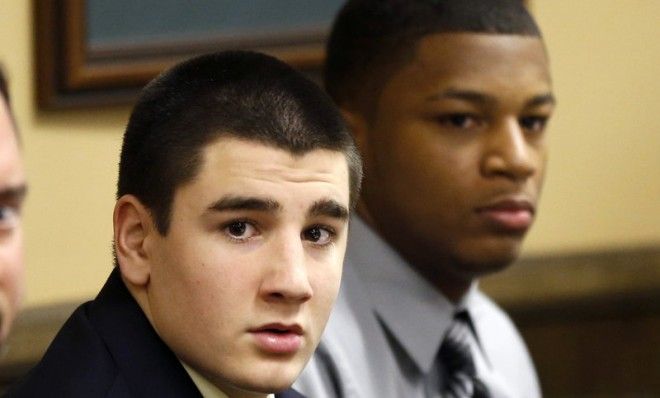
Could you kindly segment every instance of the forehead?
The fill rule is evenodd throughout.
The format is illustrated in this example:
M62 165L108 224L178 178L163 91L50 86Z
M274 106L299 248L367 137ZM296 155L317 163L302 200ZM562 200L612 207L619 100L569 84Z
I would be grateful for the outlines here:
M217 196L228 194L248 194L272 196L279 192L289 194L284 196L295 197L295 193L311 193L318 195L329 196L347 205L349 184L347 159L342 152L322 149L316 149L300 155L292 154L285 150L254 141L229 137L222 137L203 148L203 162L198 174L190 184L181 188L196 191L198 195L208 196L209 200L217 200Z
M492 90L496 92L501 89L514 86L532 91L549 91L551 82L547 56L542 40L538 37L502 34L460 33L441 33L425 36L418 41L413 59L397 71L386 85L390 86L401 93L416 93L454 86L478 91L485 90Z

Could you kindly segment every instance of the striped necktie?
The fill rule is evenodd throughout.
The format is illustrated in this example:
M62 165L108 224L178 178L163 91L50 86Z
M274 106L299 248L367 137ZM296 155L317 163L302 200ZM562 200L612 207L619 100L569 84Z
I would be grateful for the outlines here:
M485 385L478 379L470 348L470 321L468 311L461 311L455 315L454 320L446 335L440 348L439 357L444 369L444 388L441 396L448 398L490 398L490 395Z

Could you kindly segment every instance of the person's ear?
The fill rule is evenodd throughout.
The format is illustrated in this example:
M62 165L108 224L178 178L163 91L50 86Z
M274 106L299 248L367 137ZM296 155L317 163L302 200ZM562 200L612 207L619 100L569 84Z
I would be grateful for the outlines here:
M138 286L145 286L149 281L152 259L148 246L153 234L158 234L149 211L134 195L124 195L118 199L115 205L113 217L115 254L122 274L127 281Z

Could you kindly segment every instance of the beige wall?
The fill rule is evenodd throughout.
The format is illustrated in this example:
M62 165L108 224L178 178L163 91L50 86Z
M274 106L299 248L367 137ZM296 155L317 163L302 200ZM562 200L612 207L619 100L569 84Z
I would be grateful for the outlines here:
M30 190L25 212L25 229L27 249L27 305L86 298L97 292L111 267L111 216L114 200L114 189L122 129L126 121L128 109L93 109L71 112L40 113L36 110L34 101L33 46L31 0L2 0L0 4L0 59L10 79L13 107L22 132Z
M539 253L660 244L660 84L657 72L660 68L660 28L656 20L660 12L660 0L533 0L533 8L545 33L552 61L559 106L551 127L551 161L540 218L527 243L527 253ZM27 243L29 306L53 302L86 298L98 291L110 268L111 215L121 134L128 115L128 108L119 108L47 113L37 112L34 102L33 60L31 2L26 0L2 0L0 4L0 57L10 77L14 108L24 136L26 164L30 180L30 194L26 209L25 224Z
M660 243L660 75L660 23L660 0L533 0L533 9L544 32L549 49L559 105L550 130L551 149L550 166L539 220L528 241L527 250L538 252L629 246Z

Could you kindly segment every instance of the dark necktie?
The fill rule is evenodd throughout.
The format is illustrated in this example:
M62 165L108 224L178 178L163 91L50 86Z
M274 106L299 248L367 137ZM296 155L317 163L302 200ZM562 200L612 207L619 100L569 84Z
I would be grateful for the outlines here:
M465 311L461 311L455 315L453 323L446 335L440 348L439 356L445 372L444 376L445 380L443 392L443 397L450 398L491 398L485 385L477 378L476 371L469 344L470 325L469 314Z

